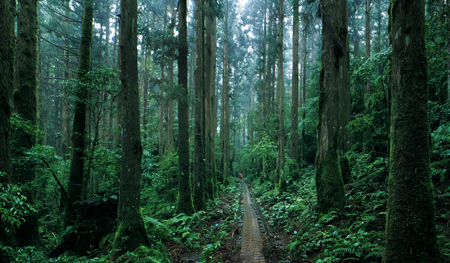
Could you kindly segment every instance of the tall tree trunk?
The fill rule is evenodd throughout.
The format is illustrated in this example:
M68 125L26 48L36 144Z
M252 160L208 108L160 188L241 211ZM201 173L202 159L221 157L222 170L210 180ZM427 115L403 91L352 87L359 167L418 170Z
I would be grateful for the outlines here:
M114 241L114 257L116 258L124 253L128 251L133 251L141 245L149 246L150 244L143 222L142 214L140 210L140 201L141 169L142 147L140 133L140 129L138 67L137 36L137 0L121 0L120 42L121 55L120 59L121 77L121 87L124 112L123 133L122 162L120 181L120 187L118 211L118 225Z
M218 96L216 96L216 79L216 53L217 49L216 44L217 40L216 32L216 28L217 24L215 15L211 17L209 22L211 30L211 34L210 38L211 44L211 56L210 60L211 74L210 92L211 108L210 106L211 112L211 140L210 144L211 150L211 168L214 188L213 191L215 194L218 193L218 177L216 171L215 146L215 139L217 127L217 102Z
M214 89L210 86L214 86L215 82L212 78L212 73L215 69L215 61L213 61L212 52L212 47L215 43L213 35L213 23L214 15L209 1L206 2L206 13L205 17L206 23L204 62L205 68L204 88L205 94L204 106L205 112L205 145L204 143L205 151L205 178L207 194L207 198L214 199L214 185L212 163L212 152L213 148L211 147L212 139L212 124L214 112L212 110L212 100Z
M19 6L17 22L18 27L16 71L16 88L14 92L14 108L15 112L32 125L36 125L36 113L37 62L37 31L38 27L37 20L37 0L19 0ZM13 146L15 157L25 162L25 165L16 163L13 167L14 182L21 186L23 195L27 197L28 203L32 206L36 206L36 189L32 184L35 178L36 163L33 161L26 161L28 158L26 152L33 148L36 143L36 138L35 134L24 131L17 131L14 136L17 143ZM38 228L38 213L32 213L24 217L25 220L17 230L16 235L18 246L35 246L41 244Z
M347 15L347 12L343 12L341 6L347 5L347 0L322 0L322 66L320 74L319 112L318 135L318 148L316 162L316 178L317 196L318 202L317 207L319 212L326 212L333 209L343 209L345 202L345 195L339 160L339 115L339 74L341 69L340 60L344 55L344 46L346 42L345 33L339 30L341 17ZM347 28L341 30L347 32Z
M179 43L178 50L178 83L180 86L180 96L178 99L178 116L179 138L179 170L178 181L179 185L178 190L178 197L176 213L185 213L189 215L194 213L191 191L191 184L189 170L189 117L188 78L188 64L187 58L188 54L187 27L187 5L186 0L180 0L178 8L178 29L179 35L178 39Z
M228 63L228 9L228 0L225 0L225 24L224 47L223 75L222 100L222 119L220 133L223 134L223 151L222 174L223 184L228 186L229 180L229 165L230 151L229 128L229 95L228 86L229 82Z
M280 0L279 9L279 13L278 52L278 67L277 86L278 108L278 115L279 119L278 128L278 144L277 167L277 182L280 192L286 191L286 177L284 173L285 156L284 149L284 84L284 76L283 65L284 63L283 50L284 12L284 0Z
M148 53L146 49L144 52L144 68L143 87L143 105L142 122L144 133L144 138L148 137L147 136L147 127L146 129L147 119L148 98L148 72L147 61Z
M48 88L50 85L49 81L50 77L50 63L48 63L46 69L47 74L46 72L45 84L41 85L41 89L42 101L41 99L42 111L40 117L41 121L41 125L40 127L44 134L42 138L42 145L48 145L47 140L48 142L48 121L49 107L48 98L50 94L49 93L49 88Z
M250 146L253 146L254 142L253 132L253 116L250 116L250 114L247 115L247 119L248 125L247 123L248 131L248 142ZM250 112L253 112L254 108L254 91L252 88L251 93L250 108ZM244 138L245 136L245 131L244 133Z
M292 92L291 121L291 129L290 152L290 156L295 162L297 164L299 160L298 155L298 138L299 140L298 131L298 121L299 99L299 0L294 0L293 3L293 52L293 62L292 85ZM297 178L299 174L295 174L294 177Z
M376 0L377 6L377 25L378 23L377 32L377 37L378 41L377 50L376 52L378 53L381 52L381 44L382 46L381 39L381 28L382 16L381 3L382 0Z
M164 58L162 58L162 61L160 65L161 71L160 79L159 84L160 91L159 100L159 126L158 124L159 132L159 137L158 135L159 143L159 147L158 145L159 153L159 159L160 163L163 159L164 155L164 126L163 128L164 122L164 85L165 80L164 71L164 61L163 63Z
M174 116L173 99L170 95L167 99L167 124L166 145L166 154L171 153L174 151L173 140L174 120ZM172 58L169 58L168 75L168 87L170 91L170 93L172 93L174 86L173 80L174 76L174 69L173 64L174 62ZM172 14L174 13L173 11Z
M263 30L261 42L262 46L262 61L261 74L262 84L260 89L258 93L258 107L259 115L258 117L259 131L257 135L257 140L262 142L262 131L264 130L267 116L268 98L267 90L268 78L268 68L266 63L267 59L267 40L266 42L267 34L267 1L265 0L264 2L262 16L263 14ZM263 167L263 162L262 158L257 160L258 171L265 171ZM261 178L265 178L266 174L263 172Z
M303 63L302 72L302 103L303 107L306 107L306 74L307 52L307 24L305 24L303 29L302 46ZM302 130L301 151L301 158L302 166L304 162L305 164L305 147L306 149L305 142L305 133L306 111L302 109Z
M54 127L55 137L54 135L55 141L55 151L56 155L61 156L62 156L62 138L58 135L62 130L62 124L63 124L61 116L62 116L62 99L59 97L54 96L57 97L53 100L54 102L54 109L53 107L54 112L53 117L54 115ZM60 91L55 89L55 95L59 94ZM56 85L57 88L61 88L60 85Z
M193 195L194 209L197 211L205 209L206 205L204 193L206 189L205 180L205 148L204 141L205 139L203 130L204 114L203 108L204 106L204 85L205 87L203 66L204 58L203 48L204 42L204 32L203 28L204 24L203 8L204 0L196 0L195 18L196 22L195 34L196 38L195 43L197 52L197 56L195 58L195 67L194 71L195 79L195 91L194 134L195 132L194 141L194 176Z
M448 69L447 78L447 102L450 106L450 59L448 59L447 62L447 71ZM446 2L447 6L447 9L450 9L450 0L447 0ZM450 45L447 45L447 51L450 55ZM448 15L447 17L447 23L449 23L450 22L450 18Z
M122 128L123 118L122 111L123 113L122 101L121 96L122 98L122 92L120 92L117 97L117 113L114 119L114 127L111 131L111 143L113 147L120 146L122 137ZM115 22L114 29L113 57L113 61L112 66L114 68L119 67L117 60L121 58L120 51L121 50L117 51L118 41L119 41L118 26L121 17L117 17ZM117 15L120 11L120 7L119 4L120 0L116 0L116 11ZM110 111L113 112L113 106Z
M109 67L110 63L109 65L110 58L109 60L109 48L110 28L110 18L111 14L110 5L110 0L106 0L105 2L104 0L105 10L105 15L106 37L106 41L104 47L104 57L102 65L106 67Z
M68 98L68 93L67 95L64 89L64 95L62 101L62 148L63 160L67 161L70 157L70 117L69 119L70 114L70 110ZM64 79L67 80L70 78L70 56L68 51L64 49ZM65 13L66 17L70 17L70 11L69 7L70 3L70 0L66 0L64 4L68 6L65 9ZM65 37L65 46L67 50L70 46L70 42L68 37ZM66 20L64 24L66 33L70 32L69 31L69 22Z
M371 18L370 15L370 8L371 0L366 0L365 21L365 60L369 59L370 57L370 45L371 37L370 32L371 34L370 25ZM364 103L367 110L368 108L368 100L370 96L370 83L368 77L370 76L366 76L366 86L364 92Z
M424 0L412 1L399 0L390 2L389 11L389 37L392 48L390 86L391 94L390 163L388 187L389 194L387 206L386 241L386 246L383 263L393 262L397 263L410 262L443 262L436 238L434 193L429 166L430 159L429 128L427 118L427 64L425 42L425 5Z
M71 163L68 186L68 198L69 198L66 209L64 224L65 226L72 225L76 220L76 216L73 212L72 205L75 201L81 201L82 193L83 178L84 170L86 124L87 104L86 106L87 94L86 86L82 84L76 92L77 100L75 104L72 138L72 146ZM86 75L90 69L91 59L91 47L93 31L93 0L84 0L83 5L82 35L80 46L80 52L78 78L81 83L87 83Z
M116 64L117 58L116 60L117 53L118 32L118 30L117 29L119 21L119 19L121 18L117 17L114 26L114 40L113 45L112 68L116 68ZM117 0L116 5L116 11L115 11L118 15L119 9L119 0Z
M338 117L339 115L339 127L338 142L340 163L340 167L344 183L347 183L350 179L351 173L348 160L345 156L346 152L351 149L351 140L350 131L345 127L351 122L351 112L352 106L351 102L350 79L349 45L348 24L348 1L344 1L338 6L340 15L338 21L340 30L338 31L339 35L339 43L341 44L343 56L339 58L338 92L339 100Z
M0 172L0 184L8 184L12 182L11 177L12 169L10 155L10 118L11 114L10 95L14 87L14 77L15 35L14 31L15 23L15 19L14 15L16 6L15 0L8 1L0 1L0 87ZM0 242L5 246L15 247L17 245L15 232L15 228L10 225L5 225L4 221L0 219ZM4 252L0 252L0 257L7 261L9 261L3 253Z

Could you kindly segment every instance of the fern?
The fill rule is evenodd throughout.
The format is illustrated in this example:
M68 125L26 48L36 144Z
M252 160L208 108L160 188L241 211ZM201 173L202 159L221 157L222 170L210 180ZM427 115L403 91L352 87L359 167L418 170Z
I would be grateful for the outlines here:
M166 225L151 217L145 217L144 221L146 226L146 229L149 235L154 237L155 239L164 240L168 239L169 234L170 230L169 229Z
M382 252L378 251L374 251L370 252L367 256L366 255L364 259L366 260L371 257L380 258L382 258L383 254Z

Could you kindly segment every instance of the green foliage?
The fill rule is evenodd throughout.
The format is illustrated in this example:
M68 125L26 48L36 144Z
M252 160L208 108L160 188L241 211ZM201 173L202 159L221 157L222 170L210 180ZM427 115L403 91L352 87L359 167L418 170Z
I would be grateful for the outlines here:
M269 223L272 228L282 230L291 237L291 242L288 246L291 259L300 261L307 259L316 262L344 262L348 261L367 262L380 262L384 251L384 233L385 213L387 198L386 188L376 188L363 186L352 188L347 192L348 204L342 211L333 211L320 215L316 212L315 169L311 166L301 170L301 177L299 181L293 181L290 189L281 195L274 190L270 190L270 183L254 181L254 192L257 197L255 201L261 205L263 216L270 219ZM368 162L368 156L362 155L360 162L364 162L358 167L353 169L353 175L361 180L370 175L370 171L375 172L385 165L384 160L378 160L372 163ZM356 154L350 157L354 162L358 162ZM362 170L363 166L371 166L370 170Z
M170 233L177 242L184 245L190 249L196 249L200 248L200 237L199 233L193 231L205 218L206 214L204 211L200 211L190 216L186 215L183 213L177 215L166 222L170 229Z
M227 223L220 224L222 225L217 224L213 226L211 226L211 231L209 235L209 236L213 237L209 243L207 245L202 252L200 260L202 261L200 262L221 262L217 260L216 260L214 256L214 255L217 251L217 249L221 247L224 244L222 240L225 236L230 235L227 231L228 225Z
M91 170L90 176L96 178L103 178L98 185L97 193L116 194L119 192L120 163L121 153L121 149L118 148L114 149L109 149L106 147L101 146L96 148L92 155L92 166L96 168Z
M23 217L31 213L35 213L37 211L26 202L27 198L21 194L21 189L19 186L12 184L0 184L0 217L3 223L4 231L9 232L12 227L19 227L24 221ZM5 176L0 170L0 176Z
M20 247L13 251L12 256L13 262L24 262L45 263L68 262L73 263L77 263L100 262L110 262L106 256L99 258L89 258L89 256L77 257L79 256L68 255L68 253L64 254L57 258L49 258L46 256L46 252L41 249L42 248L28 246L30 247Z
M165 245L161 242L155 242L157 243L152 243L150 247L142 246L138 247L135 251L126 253L121 256L116 260L119 262L125 262L129 263L140 262L163 263L171 263L167 253L167 249Z
M388 109L390 105L388 86L388 58L393 51L389 49L378 53L374 54L355 70L351 76L352 81L356 87L353 91L352 96L353 107L352 111L355 116L347 126L352 134L357 140L353 147L356 147L357 151L364 151L374 156L387 156L388 120ZM365 93L369 88L369 96L365 98Z
M118 79L118 70L110 68L102 67L97 67L89 71L86 75L83 82L82 82L77 79L70 79L63 83L66 94L68 94L68 99L74 102L81 102L85 103L92 106L99 106L106 103L106 99L102 96L97 96L104 92L111 94L114 98L119 92L120 82ZM95 96L88 96L87 100L81 101L76 94L76 93L83 89L90 93L95 94Z
M153 217L167 219L173 216L178 188L178 155L175 153L171 153L158 163L157 160L157 156L152 155L148 150L144 150L142 158L142 195L141 200L142 206L147 207L149 214Z
M19 115L15 113L11 114L11 120L10 118L11 127L13 131L17 131L26 134L31 134L34 136L42 136L46 133L39 129L40 128L36 125L32 125L30 121L23 118ZM11 141L12 144L17 144L16 140L15 136L12 136Z

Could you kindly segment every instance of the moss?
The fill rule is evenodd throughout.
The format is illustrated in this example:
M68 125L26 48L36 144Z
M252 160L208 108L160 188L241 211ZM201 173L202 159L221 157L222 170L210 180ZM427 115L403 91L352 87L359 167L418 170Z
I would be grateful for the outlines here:
M102 250L103 254L107 254L110 249L112 249L114 241L114 240L116 233L111 233L102 238L99 244L99 249Z
M283 169L280 169L280 178L278 184L277 183L278 190L280 194L286 191L287 189L286 177Z
M189 177L189 175L186 179L182 173L180 176L179 174L179 179L183 180L183 185L179 186L178 197L177 206L175 214L184 213L190 215L194 213L195 212L191 193L191 181ZM181 189L181 187L183 187L186 189Z
M126 219L119 220L118 227L115 236L114 240L112 258L113 260L125 253L129 251L133 251L142 245L146 246L150 246L150 244L145 228L142 215L139 210L135 210L134 215L127 215Z
M318 203L317 207L319 212L325 213L332 210L338 209L342 209L344 206L346 201L344 189L343 181L338 158L337 154L328 153L325 157L320 163L318 162L316 174L316 183L317 189Z

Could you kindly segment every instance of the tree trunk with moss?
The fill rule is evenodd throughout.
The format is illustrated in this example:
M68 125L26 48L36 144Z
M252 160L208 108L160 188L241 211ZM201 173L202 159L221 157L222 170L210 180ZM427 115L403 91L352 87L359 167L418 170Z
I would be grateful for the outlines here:
M430 159L429 128L427 118L427 65L425 43L425 4L423 0L414 1L394 0L390 2L389 13L389 36L392 47L392 57L390 63L391 116L390 141L390 165L388 183L389 197L387 207L386 240L386 247L383 263L424 262L443 262L436 238L434 192L431 180L429 163Z
M14 67L15 45L14 21L15 21L14 12L16 7L15 0L8 1L0 1L0 88L0 170L0 185L5 185L11 183L11 175L12 169L10 155L10 118L11 114L10 97L10 92L14 86ZM5 225L4 221L0 219L0 242L5 246L15 247L17 244L14 230L9 225ZM0 252L0 258L4 258L3 252ZM5 231L6 227L8 227L9 231Z
M144 140L147 136L147 127L146 129L147 122L147 118L148 98L148 87L149 83L148 78L149 80L148 73L148 65L147 61L148 55L148 51L144 49L144 65L143 88L143 107L142 118L142 122L144 133Z
M37 21L37 0L20 0L18 14L18 33L16 53L17 57L16 66L16 84L14 92L14 111L31 125L36 125L37 109L36 95L37 81L37 30L38 26ZM13 174L14 182L21 186L23 193L27 198L28 203L32 206L36 205L36 189L32 184L35 178L35 174L36 164L34 160L29 160L26 152L33 148L36 143L36 138L35 134L18 130L14 135L16 143L13 145L14 155L17 160L13 166ZM25 220L17 230L16 234L19 246L33 246L41 244L38 228L38 213L32 213L24 218Z
M296 165L298 165L298 152L299 148L298 142L299 138L298 129L298 121L299 99L299 0L294 0L293 3L293 62L292 85L292 91L291 122L291 130L290 153L290 157L294 160ZM297 178L299 174L293 174L294 177Z
M213 50L212 46L216 44L213 36L214 16L211 6L211 2L207 1L206 6L206 11L205 20L206 24L205 41L205 50L204 54L205 62L205 101L204 99L205 110L205 177L207 197L214 200L214 180L212 152L215 149L211 147L213 134L212 129L214 111L212 107L214 98L214 89L215 83L212 73L215 69L215 60L213 60L212 51Z
M64 95L62 101L63 106L62 113L62 148L63 158L66 162L70 157L70 134L69 130L70 128L70 107L68 98L68 94L64 91ZM68 50L64 50L64 79L67 80L70 78L70 56ZM70 18L70 8L68 8L71 0L67 0L63 3L68 7L65 9L65 15ZM65 42L65 47L68 49L70 46L70 42L69 37L66 36L64 40ZM69 26L70 24L67 20L64 25L65 32L69 33Z
M83 5L82 36L80 46L80 52L78 78L81 85L77 88L76 95L77 99L75 105L72 138L72 147L71 162L68 186L68 201L65 213L65 218L64 222L65 226L72 225L76 220L76 215L73 214L72 205L75 201L80 201L82 197L82 190L84 169L85 149L86 123L87 106L86 103L88 92L85 83L87 82L86 75L89 72L91 63L91 53L93 30L93 21L94 5L93 0L84 0Z
M163 128L164 120L164 85L165 80L164 71L164 55L161 60L160 68L161 70L159 85L160 90L159 101L159 126L158 124L159 134L158 138L159 142L158 147L159 156L159 161L160 163L163 159L164 155L164 126Z
M303 107L306 107L306 75L307 49L306 51L307 43L307 25L304 25L303 31L302 42L302 53L303 59L302 57L303 62L302 73L302 103ZM306 117L306 113L303 109L302 116L302 131L301 148L301 152L300 156L302 164L305 163L305 129L306 123L305 125Z
M344 56L343 49L346 40L342 35L342 31L348 32L346 28L339 30L340 26L338 22L342 16L346 16L347 12L342 12L341 5L347 5L347 0L322 0L322 65L320 73L319 108L318 139L318 147L316 161L316 178L317 196L318 202L317 207L318 211L324 213L331 210L343 208L345 203L345 195L339 160L339 89L339 75L341 70L340 59Z
M205 87L203 66L204 58L203 54L204 36L203 23L204 25L203 6L204 0L196 0L195 3L196 6L195 13L196 26L195 31L195 42L197 55L195 57L195 67L194 71L195 79L194 88L195 86L194 119L194 176L193 195L194 209L197 211L204 210L206 206L205 197L205 192L206 188L205 181L205 151L203 125L204 119L204 85Z
M214 195L218 193L218 176L216 172L215 146L215 139L217 128L217 104L218 97L216 94L216 81L216 67L217 35L216 31L217 23L216 16L212 16L209 21L211 30L209 38L211 42L211 73L211 82L210 86L211 104L210 111L211 109L211 140L210 144L211 150L211 166L213 181L214 190L213 188Z
M188 63L187 58L188 54L187 25L187 5L186 0L180 0L178 8L178 29L179 35L178 39L179 43L178 50L178 81L180 97L178 99L178 109L179 147L179 152L178 197L176 213L185 213L189 215L194 213L191 191L191 185L189 169L189 116L188 83Z
M283 65L284 61L283 54L283 50L284 12L284 0L280 0L279 7L279 19L278 23L279 27L278 38L278 66L277 87L278 109L278 144L277 167L277 175L278 180L277 182L280 193L286 190L286 177L284 173L285 157L284 146L285 148L284 141L284 76Z
M350 181L350 171L349 162L345 155L347 151L351 149L351 138L350 131L345 127L351 122L351 113L352 105L351 101L350 80L349 46L348 25L348 4L346 0L339 5L339 13L341 14L338 21L340 30L338 31L339 42L342 48L342 57L339 58L338 92L339 100L339 133L338 137L339 143L338 145L339 149L340 166L343 179L345 184Z
M225 6L225 10L224 49L223 72L222 102L222 112L220 130L223 147L222 156L222 183L227 186L229 179L229 169L230 151L229 128L229 95L228 86L229 82L228 63L228 4L228 0L226 0Z
M166 143L166 155L173 152L174 150L173 142L174 122L174 114L173 101L174 101L172 96L167 97L167 122ZM173 80L174 76L173 58L169 58L168 63L168 88L172 94L174 86Z
M139 94L137 47L137 0L121 0L121 16L119 36L120 38L120 51L122 55L119 62L121 66L121 88L124 112L123 132L122 165L120 179L120 186L118 212L118 225L114 242L114 250L113 254L115 258L128 251L133 251L141 245L149 246L150 244L145 228L142 215L140 209L140 198L142 146L141 142L140 133Z

